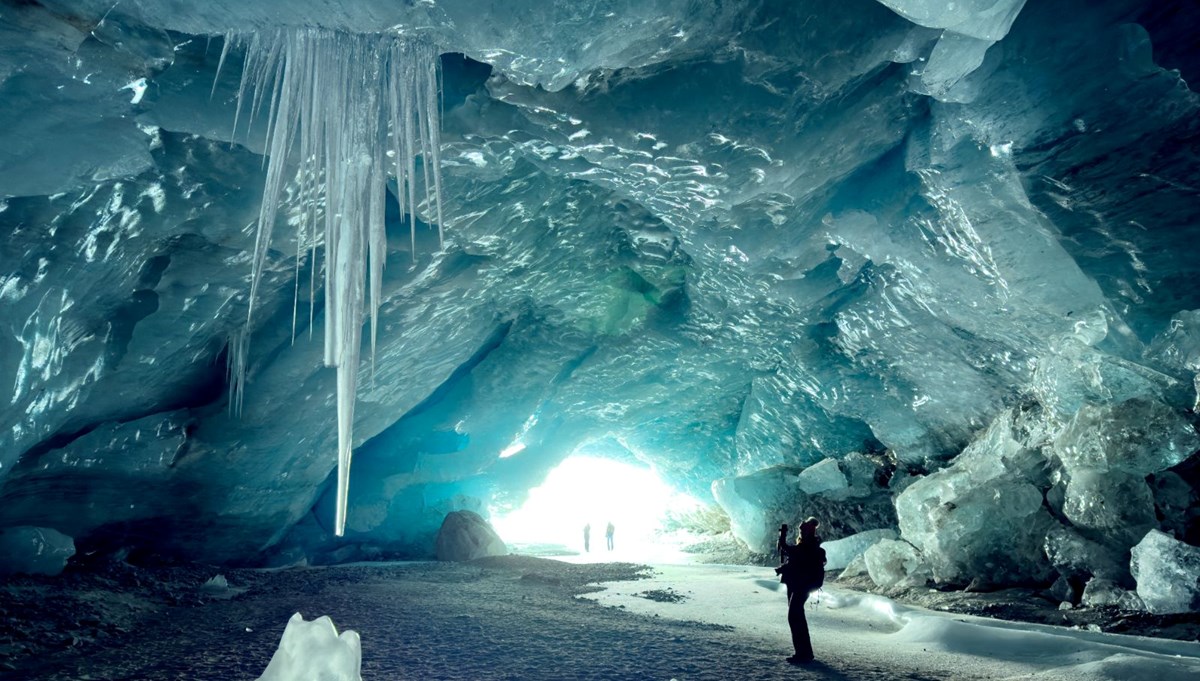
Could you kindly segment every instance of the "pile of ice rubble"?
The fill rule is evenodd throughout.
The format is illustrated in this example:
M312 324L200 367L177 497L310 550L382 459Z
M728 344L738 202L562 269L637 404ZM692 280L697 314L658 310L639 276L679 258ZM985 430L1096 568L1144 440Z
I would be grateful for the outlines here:
M1046 587L1064 606L1112 606L1161 614L1200 610L1200 549L1181 540L1197 507L1195 489L1173 469L1200 449L1200 437L1187 416L1155 399L1133 398L1105 406L1084 405L1057 425L1040 408L1008 409L945 467L922 477L895 471L884 485L877 483L887 464L875 462L876 471L862 470L866 456L854 453L840 460L827 459L796 474L783 471L718 481L713 492L732 517L734 532L751 546L770 547L777 522L824 514L829 536L845 537L826 543L829 570L843 570L846 576L864 575L883 588L936 585L982 590L1018 585ZM866 501L880 497L894 501L895 525L865 517L848 524Z

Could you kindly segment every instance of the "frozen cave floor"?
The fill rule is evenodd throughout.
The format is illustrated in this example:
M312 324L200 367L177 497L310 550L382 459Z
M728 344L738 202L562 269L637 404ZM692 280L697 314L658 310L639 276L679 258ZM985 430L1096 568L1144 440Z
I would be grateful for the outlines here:
M866 575L834 581L837 586L878 594L899 602L932 610L1019 622L1045 624L1085 630L1195 642L1200 641L1200 614L1155 615L1150 613L1124 610L1115 606L1079 607L1068 610L1059 610L1059 603L1046 596L1042 590L1027 588L1010 588L987 592L904 587L880 589Z
M913 589L887 594L899 602L966 615L938 615L950 626L974 627L972 615L1068 626L1042 644L1019 638L1015 648L1047 646L1060 652L1065 642L1079 642L1081 652L1067 662L1118 664L1116 668L1092 668L1041 659L1034 667L964 645L962 631L890 626L877 614L888 601L829 579L822 603L808 606L819 663L799 668L787 664L786 604L769 568L755 565L642 565L625 562L572 562L519 554L464 563L403 562L269 570L234 569L199 566L144 568L121 563L71 569L56 578L19 577L0 585L0 679L255 679L265 669L290 615L331 616L339 630L352 629L362 635L363 679L765 679L784 678L885 679L1003 678L1018 673L1025 678L1121 678L1130 664L1162 680L1200 672L1200 616L1158 617L1101 609L1063 611L1031 590L969 593ZM737 549L715 539L693 554L695 563L732 557ZM1027 636L1021 628L1003 627L965 636L976 642ZM1178 639L1184 643L1094 633L1098 630ZM229 586L204 583L221 574Z
M1048 595L1044 589L1028 588L1011 588L977 591L915 587L880 588L866 575L838 579L840 571L830 571L826 578L828 584L878 595L903 603L933 610L1006 620L1068 627L1077 629L1196 642L1200 642L1200 613L1157 615L1142 611L1128 611L1115 606L1083 607L1061 610L1060 602ZM695 562L705 564L738 564L768 566L776 565L773 556L749 551L728 534L711 537L683 549L694 555Z

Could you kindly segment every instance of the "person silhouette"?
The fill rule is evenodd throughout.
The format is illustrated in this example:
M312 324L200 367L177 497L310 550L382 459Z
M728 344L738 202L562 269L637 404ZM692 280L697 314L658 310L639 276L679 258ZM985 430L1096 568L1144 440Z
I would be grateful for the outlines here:
M615 528L614 524L610 521L607 525L606 532L606 538L607 550L611 551L614 547L614 536Z
M590 552L590 538L591 528L590 523L584 525L583 532L583 540L585 552Z
M779 531L779 537L777 543L777 552L780 563L784 562L786 558L787 542L787 538L789 527L787 524L782 524Z
M826 560L825 551L821 546L821 538L815 533L820 524L816 518L810 517L801 524L795 545L785 547L785 562L775 570L787 588L788 606L788 621L795 653L786 660L794 664L813 662L814 658L804 607L809 595L822 585Z

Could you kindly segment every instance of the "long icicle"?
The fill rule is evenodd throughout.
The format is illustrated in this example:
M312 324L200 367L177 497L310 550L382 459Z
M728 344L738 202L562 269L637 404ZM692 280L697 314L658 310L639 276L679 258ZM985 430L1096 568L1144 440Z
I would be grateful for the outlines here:
M426 99L425 103L428 133L430 137L429 149L432 159L425 158L425 166L433 165L433 179L435 191L434 202L435 217L438 230L439 248L444 247L443 215L442 208L442 195L440 141L440 109L438 72L436 63L430 62L427 67Z
M302 203L297 221L295 272L300 272L302 251L310 250L310 334L315 306L319 205L324 216L325 364L337 369L338 484L335 535L343 535L346 521L355 403L365 315L371 317L370 346L373 368L383 294L382 275L387 253L385 209L388 166L395 167L399 208L409 219L414 260L416 243L417 183L422 179L427 219L438 224L440 241L443 217L440 166L440 112L436 49L425 41L393 35L356 35L319 29L291 28L243 39L230 35L225 41L247 47L235 118L235 134L245 98L249 95L249 120L254 121L264 103L267 108L267 174L254 249L247 331L268 259L272 230L284 198L284 174L290 154L298 147L298 195ZM422 173L416 173L416 155L422 155ZM389 146L396 157L390 165L385 156ZM299 305L298 287L293 297L294 308ZM293 309L293 337L297 315Z
M230 32L226 32L223 37L222 49L218 61L210 94L210 101L215 95L215 91L226 59L234 41L234 35Z
M230 333L227 344L226 355L229 412L230 416L240 417L242 412L247 371L247 357L249 334L247 327L242 326L236 329Z

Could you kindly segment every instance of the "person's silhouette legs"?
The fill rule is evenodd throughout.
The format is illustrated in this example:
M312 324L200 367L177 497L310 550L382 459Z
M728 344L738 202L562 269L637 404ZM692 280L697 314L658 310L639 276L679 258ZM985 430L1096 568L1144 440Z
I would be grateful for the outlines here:
M791 633L795 654L786 660L793 663L803 663L812 661L814 657L805 614L804 607L808 594L802 591L794 591L789 588L788 592L788 622Z

